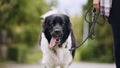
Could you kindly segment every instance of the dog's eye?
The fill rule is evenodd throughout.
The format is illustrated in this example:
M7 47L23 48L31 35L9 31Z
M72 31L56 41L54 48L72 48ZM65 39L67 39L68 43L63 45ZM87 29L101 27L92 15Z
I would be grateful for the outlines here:
M65 22L63 22L62 25L63 27L65 24Z
M47 24L50 26L53 26L53 24L51 23Z
M64 23L62 23L62 26L64 26Z
M55 25L51 24L52 27Z

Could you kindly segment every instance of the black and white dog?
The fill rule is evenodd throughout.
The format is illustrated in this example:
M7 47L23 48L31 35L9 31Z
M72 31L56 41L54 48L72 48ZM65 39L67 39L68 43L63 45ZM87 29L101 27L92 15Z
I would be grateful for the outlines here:
M43 25L43 29L42 30L40 42L41 48L43 55L42 64L45 64L45 68L55 68L56 66L60 66L60 68L68 68L68 67L71 63L74 57L75 51L76 50L71 51L68 49L72 49L70 48L75 47L76 43L75 42L75 38L73 34L73 32L71 28L71 25L70 20L68 16L64 14L53 14L45 18Z

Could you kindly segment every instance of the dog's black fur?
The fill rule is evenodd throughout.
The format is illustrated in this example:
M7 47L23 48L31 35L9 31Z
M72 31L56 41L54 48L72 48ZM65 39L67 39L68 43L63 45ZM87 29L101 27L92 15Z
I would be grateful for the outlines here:
M70 33L71 33L71 35L72 41L71 39L72 43L72 47L75 47L76 45L75 40L75 36L74 38L73 32L71 28L71 25L70 20L68 16L63 14L55 14L51 15L45 18L45 20L43 24L43 28L42 32L44 33L46 38L47 38L47 39L50 44L50 41L53 35L54 36L60 36L60 43L58 45L59 47L63 47L61 45L66 41ZM73 57L74 57L75 50L74 50L71 52Z

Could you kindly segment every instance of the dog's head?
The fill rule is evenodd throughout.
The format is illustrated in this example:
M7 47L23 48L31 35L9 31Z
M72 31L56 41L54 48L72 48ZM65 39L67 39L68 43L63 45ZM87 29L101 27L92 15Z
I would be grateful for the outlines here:
M55 14L51 15L45 18L45 20L43 24L43 32L44 32L47 39L50 44L50 46L51 48L55 46L56 45L61 46L61 44L65 42L65 41L68 37L69 34L71 30L71 26L70 21L68 16L63 14Z

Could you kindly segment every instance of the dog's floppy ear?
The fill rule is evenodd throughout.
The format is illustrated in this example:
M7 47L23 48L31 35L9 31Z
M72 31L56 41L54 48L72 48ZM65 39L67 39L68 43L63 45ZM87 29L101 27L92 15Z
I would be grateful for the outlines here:
M71 29L71 24L70 19L66 14L64 17L65 22L70 26L67 27Z
M48 15L48 18L47 16L43 22L43 26L42 24L43 30L43 31L46 30L47 26L48 28L48 24L50 21L50 17Z

